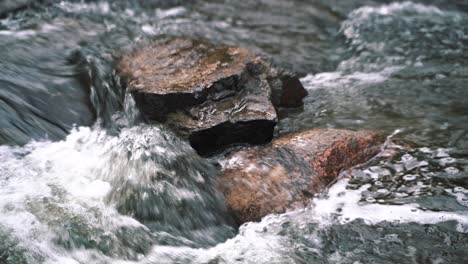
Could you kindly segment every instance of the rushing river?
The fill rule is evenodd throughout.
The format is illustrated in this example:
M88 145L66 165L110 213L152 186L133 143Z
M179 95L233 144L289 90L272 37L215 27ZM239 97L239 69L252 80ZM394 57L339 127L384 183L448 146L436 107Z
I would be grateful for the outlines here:
M0 48L0 263L337 263L468 263L468 2L461 0L430 0L414 2L393 2L389 0L201 1L37 1L27 9L5 12L14 1L0 1ZM144 125L131 97L123 91L113 71L113 60L138 42L164 34L202 37L217 42L246 46L271 57L277 64L298 71L309 94L302 109L281 110L276 135L320 127L379 130L391 135L380 155L346 173L323 194L312 199L309 208L265 217L260 223L247 223L239 228L235 226L213 184L217 174L215 159L202 159L184 142L162 127Z

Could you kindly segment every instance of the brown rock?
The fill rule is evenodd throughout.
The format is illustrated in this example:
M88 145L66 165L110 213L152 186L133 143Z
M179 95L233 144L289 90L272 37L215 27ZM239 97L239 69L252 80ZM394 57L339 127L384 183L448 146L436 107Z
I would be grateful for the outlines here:
M317 129L288 135L277 139L267 146L260 146L245 148L235 152L227 154L221 161L222 173L218 183L225 196L227 206L239 224L249 221L257 221L267 214L276 213L283 213L286 209L305 206L311 196L321 191L338 176L340 172L353 166L364 162L379 152L379 147L384 139L380 134L369 131L352 131L332 129Z
M188 138L193 147L201 154L207 154L235 143L263 144L271 140L277 119L275 108L272 103L272 91L277 94L274 101L280 106L300 105L306 92L297 78L273 67L248 49L223 45L214 45L201 40L185 38L158 39L153 44L136 50L122 57L116 68L125 85L132 94L138 107L148 121L164 122L182 136Z

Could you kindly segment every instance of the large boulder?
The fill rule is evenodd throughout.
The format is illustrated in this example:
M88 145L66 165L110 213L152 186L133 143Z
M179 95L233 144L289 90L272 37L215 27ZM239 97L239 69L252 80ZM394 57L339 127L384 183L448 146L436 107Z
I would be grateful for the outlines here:
M238 224L250 221L257 221L267 214L284 212L289 208L304 207L311 196L321 191L338 176L340 172L365 161L377 154L384 139L379 133L368 131L352 131L332 129L318 129L287 135L274 140L270 145L249 147L226 154L220 161L222 172L218 182L220 190L224 193L227 206L234 216Z
M132 93L137 106L148 121L164 122L180 135L188 139L193 147L201 154L207 154L236 143L262 144L271 141L277 118L274 103L279 107L300 106L306 92L297 78L291 74L273 67L250 50L240 47L212 44L205 41L186 38L162 38L149 45L138 48L122 57L117 66L117 71L124 85Z

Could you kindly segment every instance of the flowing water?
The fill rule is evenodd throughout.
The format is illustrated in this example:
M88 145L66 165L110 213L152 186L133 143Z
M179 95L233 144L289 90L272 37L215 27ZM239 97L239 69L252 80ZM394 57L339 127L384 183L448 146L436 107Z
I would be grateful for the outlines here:
M0 210L0 263L468 263L468 2L462 0L403 2L379 0L328 1L322 0L296 1L128 1L31 1L29 9L14 9L14 1L0 1ZM281 109L276 135L318 127L379 130L391 136L380 155L346 173L324 193L312 199L308 208L265 217L261 222L235 227L213 185L217 172L214 160L200 159L188 145L163 127L143 125L132 98L122 90L113 71L113 60L137 43L164 34L202 37L217 42L247 46L270 57L278 64L299 72L309 94L302 109Z

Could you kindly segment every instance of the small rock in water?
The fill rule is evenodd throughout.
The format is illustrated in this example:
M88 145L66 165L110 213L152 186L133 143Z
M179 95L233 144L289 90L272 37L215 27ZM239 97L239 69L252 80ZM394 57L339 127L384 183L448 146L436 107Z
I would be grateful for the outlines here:
M313 195L320 192L343 171L353 166L364 162L379 152L379 147L384 139L377 133L369 131L352 131L332 129L319 129L306 131L284 136L274 140L270 145L244 148L227 154L220 162L223 166L221 176L218 183L225 196L227 206L239 224L249 221L257 221L268 214L285 212L288 208L303 207Z
M232 46L216 45L200 40L179 37L155 40L151 45L140 48L122 57L116 68L124 85L132 93L137 106L148 121L164 122L181 136L188 139L193 147L201 154L209 154L229 145L240 143L261 144L269 142L272 138L277 119L275 107L296 107L302 105L302 100L307 93L296 76L275 68L248 49Z

